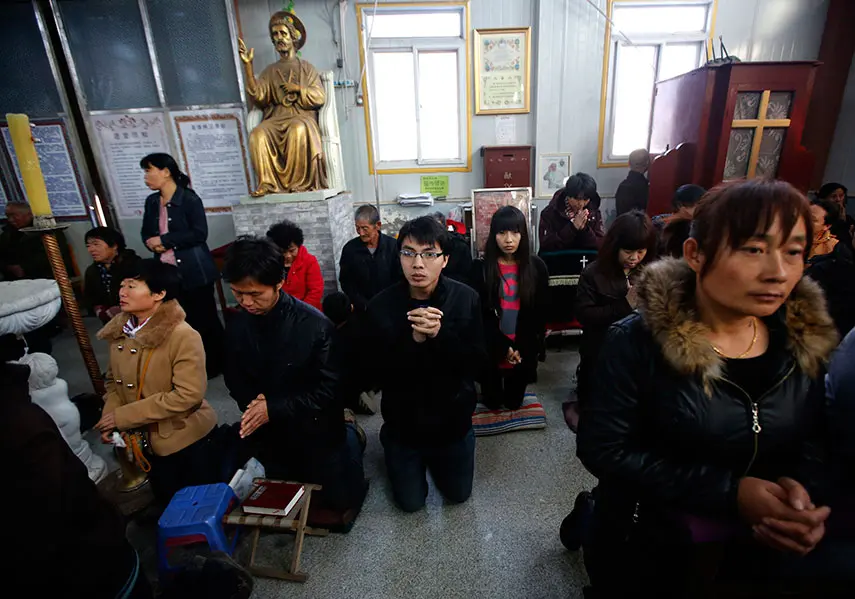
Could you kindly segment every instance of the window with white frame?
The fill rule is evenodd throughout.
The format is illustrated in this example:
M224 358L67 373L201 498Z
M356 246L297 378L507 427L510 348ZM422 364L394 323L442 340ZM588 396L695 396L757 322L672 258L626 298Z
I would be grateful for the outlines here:
M467 84L467 27L465 3L437 6L421 5L386 7L361 6L362 40L367 79L367 100L372 126L368 141L372 159L380 171L409 170L464 170L468 169Z
M713 0L652 0L648 2L614 0L611 13L613 24L607 41L609 54L607 81L605 132L601 159L603 163L625 163L631 150L648 147L654 96L654 87L656 82L682 74L701 66L705 60L705 46L711 25Z

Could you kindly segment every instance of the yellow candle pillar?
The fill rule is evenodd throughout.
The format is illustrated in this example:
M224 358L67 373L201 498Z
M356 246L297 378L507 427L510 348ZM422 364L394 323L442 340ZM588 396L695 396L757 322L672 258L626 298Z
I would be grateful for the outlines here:
M6 117L30 208L35 216L50 216L52 212L50 206L46 187L32 135L28 116L23 114L7 114Z

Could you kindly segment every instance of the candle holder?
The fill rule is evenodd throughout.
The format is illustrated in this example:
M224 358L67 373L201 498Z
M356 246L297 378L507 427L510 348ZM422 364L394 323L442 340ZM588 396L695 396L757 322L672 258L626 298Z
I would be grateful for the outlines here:
M68 316L89 376L96 394L102 396L106 393L103 379L88 332L85 327L74 293L73 287L57 239L57 232L66 229L68 225L58 225L52 215L36 215L33 219L33 226L20 229L21 231L40 234L56 281L59 287L63 305Z

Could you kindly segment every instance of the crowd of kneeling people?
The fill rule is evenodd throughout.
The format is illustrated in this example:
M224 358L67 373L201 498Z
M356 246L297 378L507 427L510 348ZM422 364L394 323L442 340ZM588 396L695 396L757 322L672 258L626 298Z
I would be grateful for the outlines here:
M714 538L722 549L718 577L766 583L839 583L844 589L855 575L855 332L837 345L852 326L852 294L851 227L832 237L841 210L823 199L813 204L784 181L753 180L724 184L709 191L686 185L675 196L675 214L652 220L639 210L620 215L604 235L592 233L600 253L580 276L575 314L584 328L578 384L578 458L600 483L577 498L575 509L562 526L562 539L571 549L581 546L595 596L628 596L647 588L662 596L679 596L691 582L694 544ZM427 471L447 502L464 502L472 494L475 454L472 414L477 400L492 408L519 408L527 385L534 381L544 343L548 274L543 261L533 253L526 216L514 207L501 207L493 216L483 257L469 264L468 249L432 215L407 221L395 239L382 233L377 208L363 205L355 214L357 233L340 255L340 292L308 302L284 290L296 257L306 260L300 229L286 222L268 237L240 237L227 249L223 276L241 309L227 318L219 369L243 416L235 426L217 426L217 415L206 399L206 354L201 336L185 320L178 269L161 259L126 259L99 337L111 344L104 412L97 425L106 443L115 431L147 431L151 486L162 506L182 487L225 480L249 457L259 458L269 477L321 484L312 501L329 510L358 512L368 491L362 464L365 435L347 412L376 391L383 392L381 441L394 500L407 513L423 508L428 492ZM584 178L568 179L557 212L541 222L541 238L571 240L601 217L588 217Z

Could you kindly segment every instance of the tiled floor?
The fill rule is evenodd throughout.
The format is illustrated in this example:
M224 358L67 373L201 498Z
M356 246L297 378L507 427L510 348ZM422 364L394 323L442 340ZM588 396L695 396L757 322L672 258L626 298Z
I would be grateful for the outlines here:
M575 457L575 438L562 419L561 403L569 393L579 354L569 346L562 351L550 351L546 363L540 366L539 381L534 387L547 411L548 428L477 439L475 485L471 499L463 505L446 506L432 489L425 510L409 515L394 508L385 474L382 451L378 438L381 416L358 417L369 438L364 464L372 485L362 513L350 534L305 539L302 568L310 574L306 584L257 579L254 598L403 598L407 599L473 597L526 599L580 597L586 578L580 556L566 552L557 537L561 520L570 510L576 493L592 486L594 481ZM54 355L60 365L60 376L67 380L72 394L91 390L73 337L67 333L56 340ZM240 414L219 377L209 383L208 398L224 423L236 420ZM274 562L283 559L292 542L290 535L267 535L261 539L259 560ZM153 536L132 524L128 533L150 565L153 554ZM102 368L106 368L106 348L102 342L93 340ZM239 543L238 560L248 559L246 537ZM98 324L93 320L88 323L94 333Z

